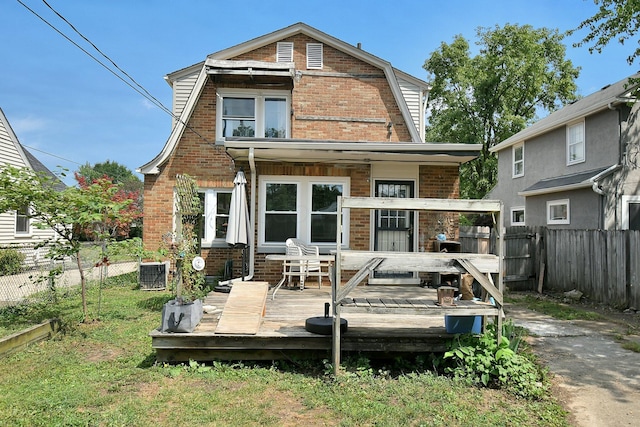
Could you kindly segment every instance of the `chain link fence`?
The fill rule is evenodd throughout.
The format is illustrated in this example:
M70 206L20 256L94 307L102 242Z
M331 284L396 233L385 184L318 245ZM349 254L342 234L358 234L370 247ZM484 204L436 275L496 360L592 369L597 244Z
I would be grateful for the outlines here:
M11 274L0 275L0 307L19 304L30 301L49 300L53 291L80 285L80 274L76 257L52 260L48 256L49 250L47 246L38 248L33 245L22 244L16 245L0 246L0 250L14 250L23 255L24 259L18 269ZM139 261L135 255L119 255L107 263L103 263L101 246L93 243L88 243L83 246L80 257L82 264L82 268L87 282L97 282L107 278L138 271Z

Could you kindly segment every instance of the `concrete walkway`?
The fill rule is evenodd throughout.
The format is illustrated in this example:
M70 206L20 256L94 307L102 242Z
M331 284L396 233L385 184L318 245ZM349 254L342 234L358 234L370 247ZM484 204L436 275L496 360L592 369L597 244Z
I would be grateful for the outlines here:
M609 323L603 322L558 320L520 307L506 306L506 317L513 319L516 325L526 328L532 336L529 341L535 352L559 381L560 399L571 413L576 426L594 427L603 426L637 426L640 413L640 354L622 348L620 343L614 340L616 333Z
M38 278L42 275L46 276L47 272L32 271L16 275L6 276L0 276L0 305L14 304L22 301L29 296L35 293L48 290L48 284L46 280L38 282ZM80 275L77 269L70 268L65 270L61 276L56 279L56 286L59 288L80 285ZM138 262L125 262L112 264L108 266L108 276L115 276L135 271L138 269ZM96 281L100 279L100 268L94 267L90 267L84 270L87 281Z

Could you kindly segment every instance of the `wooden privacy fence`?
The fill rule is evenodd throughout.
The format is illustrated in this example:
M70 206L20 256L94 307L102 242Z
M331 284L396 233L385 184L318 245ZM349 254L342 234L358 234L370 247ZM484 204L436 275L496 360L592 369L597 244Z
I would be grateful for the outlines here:
M640 231L628 230L618 231L553 229L543 227L507 227L505 235L504 283L511 290L538 290L542 289L564 292L576 289L584 293L590 300L616 307L640 309ZM460 239L463 252L482 252L485 245L491 252L495 244L495 234L487 227L460 227ZM488 240L489 244L482 244Z

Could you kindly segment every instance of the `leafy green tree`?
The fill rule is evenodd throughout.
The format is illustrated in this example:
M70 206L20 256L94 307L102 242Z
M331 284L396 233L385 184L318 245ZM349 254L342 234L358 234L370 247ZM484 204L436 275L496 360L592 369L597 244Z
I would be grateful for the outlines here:
M589 49L590 53L596 52L601 53L603 48L612 40L616 40L623 45L628 40L634 41L636 47L628 57L627 62L631 65L640 54L640 46L637 41L636 36L640 27L640 1L636 0L594 0L594 3L599 6L598 11L595 15L585 20L575 29L569 32L571 34L584 29L588 29L589 33L579 42L574 44L575 47L590 45Z
M131 192L136 191L140 193L142 192L143 184L141 180L127 167L118 163L108 160L101 163L97 163L92 166L88 163L79 167L77 174L79 177L83 177L88 183L106 176L115 184L121 184L124 190Z
M429 107L430 114L426 131L427 140L452 143L482 143L482 149L478 158L461 166L461 196L465 198L482 198L495 185L497 174L497 159L488 149L516 133L535 120L537 113L555 110L561 105L576 99L576 79L580 71L565 56L565 46L561 43L562 37L557 30L507 24L503 27L477 29L479 53L472 57L469 42L459 34L450 44L444 43L425 61L424 68L433 76Z
M119 190L119 186L113 184L107 179L99 179L83 188L69 187L62 191L55 190L53 177L35 172L30 169L7 166L0 170L0 212L13 211L29 205L28 213L34 227L53 230L56 236L43 241L39 246L49 246L48 256L55 259L61 257L75 257L80 274L84 322L89 321L86 296L86 281L82 267L81 252L81 243L77 233L73 232L73 224L94 230L98 239L106 242L110 237L108 230L113 230L104 224L124 223L129 218L126 207L133 202L130 198L120 199L114 197Z
M107 178L114 184L119 186L119 194L126 194L129 198L133 199L133 205L129 208L142 212L143 208L143 182L127 167L118 163L108 160L101 163L97 163L92 166L88 163L80 167L75 173L75 178L81 188L87 183L94 183L101 179ZM142 215L140 215L130 223L131 227L127 231L129 237L139 236L142 229Z

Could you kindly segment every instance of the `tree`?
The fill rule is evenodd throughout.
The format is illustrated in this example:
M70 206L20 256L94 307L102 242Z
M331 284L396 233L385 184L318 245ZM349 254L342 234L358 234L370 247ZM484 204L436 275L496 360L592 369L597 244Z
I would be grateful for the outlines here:
M114 197L118 198L125 197L133 200L133 204L127 209L142 212L143 206L143 201L142 197L143 189L143 183L129 168L116 162L107 161L102 163L97 163L92 166L88 163L80 167L75 173L75 178L81 188L100 179L107 179L114 185L118 185L120 189ZM141 219L143 219L141 214L130 222L125 237L139 236L142 229Z
M507 24L503 27L477 29L479 54L472 56L469 43L463 36L457 35L451 44L442 43L439 49L432 53L423 66L433 76L429 107L430 114L426 131L427 140L454 143L478 143L483 145L478 158L461 166L461 196L465 198L482 198L495 185L497 172L497 159L489 152L489 148L506 139L534 121L539 111L553 111L563 104L576 99L576 79L580 71L565 56L565 47L557 30L535 29L529 25L521 26Z
M571 34L586 28L590 32L579 42L574 44L575 48L588 44L592 44L589 48L590 53L596 52L600 53L605 46L613 39L617 40L620 44L624 44L626 40L634 38L640 28L640 1L636 0L594 0L594 3L599 6L598 12L593 16L585 20L575 29L569 32ZM640 47L636 41L636 49L626 58L630 66L640 54Z
M77 224L83 228L91 228L99 239L106 241L110 238L106 224L125 222L130 218L121 214L133 201L129 199L114 200L114 196L120 189L119 185L114 185L108 180L99 180L83 188L69 187L62 191L57 191L54 187L54 181L50 176L38 173L30 169L7 166L0 170L0 212L13 211L29 205L28 213L33 225L39 228L47 228L54 231L55 237L42 241L41 246L49 246L48 256L54 259L69 256L76 258L80 275L84 318L84 322L89 321L86 296L86 281L82 267L81 252L81 243L77 234L73 232L72 224Z

